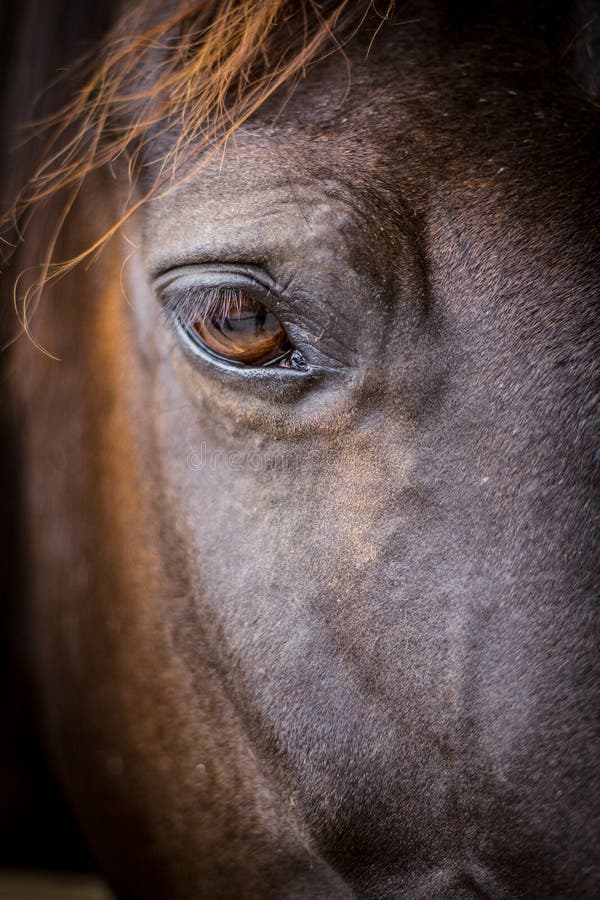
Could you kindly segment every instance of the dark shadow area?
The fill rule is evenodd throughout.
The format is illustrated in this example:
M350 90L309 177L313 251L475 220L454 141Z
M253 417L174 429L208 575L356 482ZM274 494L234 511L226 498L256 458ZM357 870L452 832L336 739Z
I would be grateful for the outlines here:
M27 628L27 567L21 523L21 495L19 430L10 396L9 376L10 354L6 349L20 329L12 305L6 302L14 276L7 263L6 244L0 254L4 301L0 313L0 536L2 551L0 555L0 702L3 715L0 744L0 869L94 870L94 864L85 843L47 767L37 732L31 660L32 653ZM48 104L57 103L56 90L51 97L47 89L55 78L58 66L68 60L65 47L75 59L96 39L107 23L112 3L82 4L67 0L53 3L31 0L25 3L0 3L0 199L3 214L12 194L35 162L35 141L21 148L25 124L31 120L32 108L37 102L37 115L48 110Z

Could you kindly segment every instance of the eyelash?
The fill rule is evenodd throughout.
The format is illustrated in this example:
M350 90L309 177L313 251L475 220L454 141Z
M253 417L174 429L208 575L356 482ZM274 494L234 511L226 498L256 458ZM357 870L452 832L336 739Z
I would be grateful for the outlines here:
M167 294L164 306L164 313L170 326L179 325L185 328L196 322L206 323L212 316L219 315L225 317L239 310L245 292L242 288L220 285L201 288L195 287L177 291L172 297Z

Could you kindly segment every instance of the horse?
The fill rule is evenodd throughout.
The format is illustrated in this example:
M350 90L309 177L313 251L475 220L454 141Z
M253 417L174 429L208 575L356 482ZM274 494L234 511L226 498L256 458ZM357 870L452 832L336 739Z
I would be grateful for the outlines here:
M32 143L17 150L8 175L17 182L3 274L10 383L20 450L23 643L31 662L43 752L100 868L120 899L389 900L594 900L600 891L598 749L598 387L600 11L595 0L562 4L399 0L394 4L323 0L127 0L86 11L78 4L19 4L21 66L5 82L5 121L34 121ZM30 99L52 78L36 112Z

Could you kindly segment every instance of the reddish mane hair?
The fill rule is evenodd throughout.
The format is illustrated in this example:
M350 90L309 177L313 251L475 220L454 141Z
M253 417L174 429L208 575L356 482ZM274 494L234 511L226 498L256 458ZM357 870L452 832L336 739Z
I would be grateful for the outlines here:
M196 0L182 3L159 0L138 0L126 10L95 51L77 65L80 87L68 102L36 126L46 136L43 156L1 224L6 228L15 227L22 240L33 212L60 197L60 212L51 232L37 242L41 272L18 302L23 325L28 332L28 306L43 286L103 247L130 215L162 187L177 181L184 163L204 148L218 147L277 91L287 85L290 91L309 65L342 48L373 11L382 23L392 12L393 0L381 14L370 0ZM133 185L143 168L150 173L150 187L129 203L122 216L90 246L70 261L53 261L57 237L86 178L103 167L114 164L125 159L129 178ZM166 148L157 158L156 147Z

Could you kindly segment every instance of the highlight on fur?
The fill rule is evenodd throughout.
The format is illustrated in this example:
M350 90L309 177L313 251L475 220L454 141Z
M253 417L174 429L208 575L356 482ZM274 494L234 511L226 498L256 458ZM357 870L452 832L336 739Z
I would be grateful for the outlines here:
M202 150L218 147L277 91L287 85L290 91L309 65L339 50L355 35L371 12L382 22L390 16L394 0L381 13L372 0L191 0L137 0L114 26L98 50L81 63L82 85L70 102L37 126L47 136L45 155L1 225L15 228L23 240L31 214L46 203L60 196L63 208L50 234L44 236L40 273L20 298L15 288L15 303L24 329L30 337L30 309L45 284L59 277L101 249L131 215L160 190L176 182L185 164ZM70 210L86 178L105 166L111 166L124 159L132 186L144 169L149 188L130 202L116 222L89 247L72 260L54 261L56 242Z

